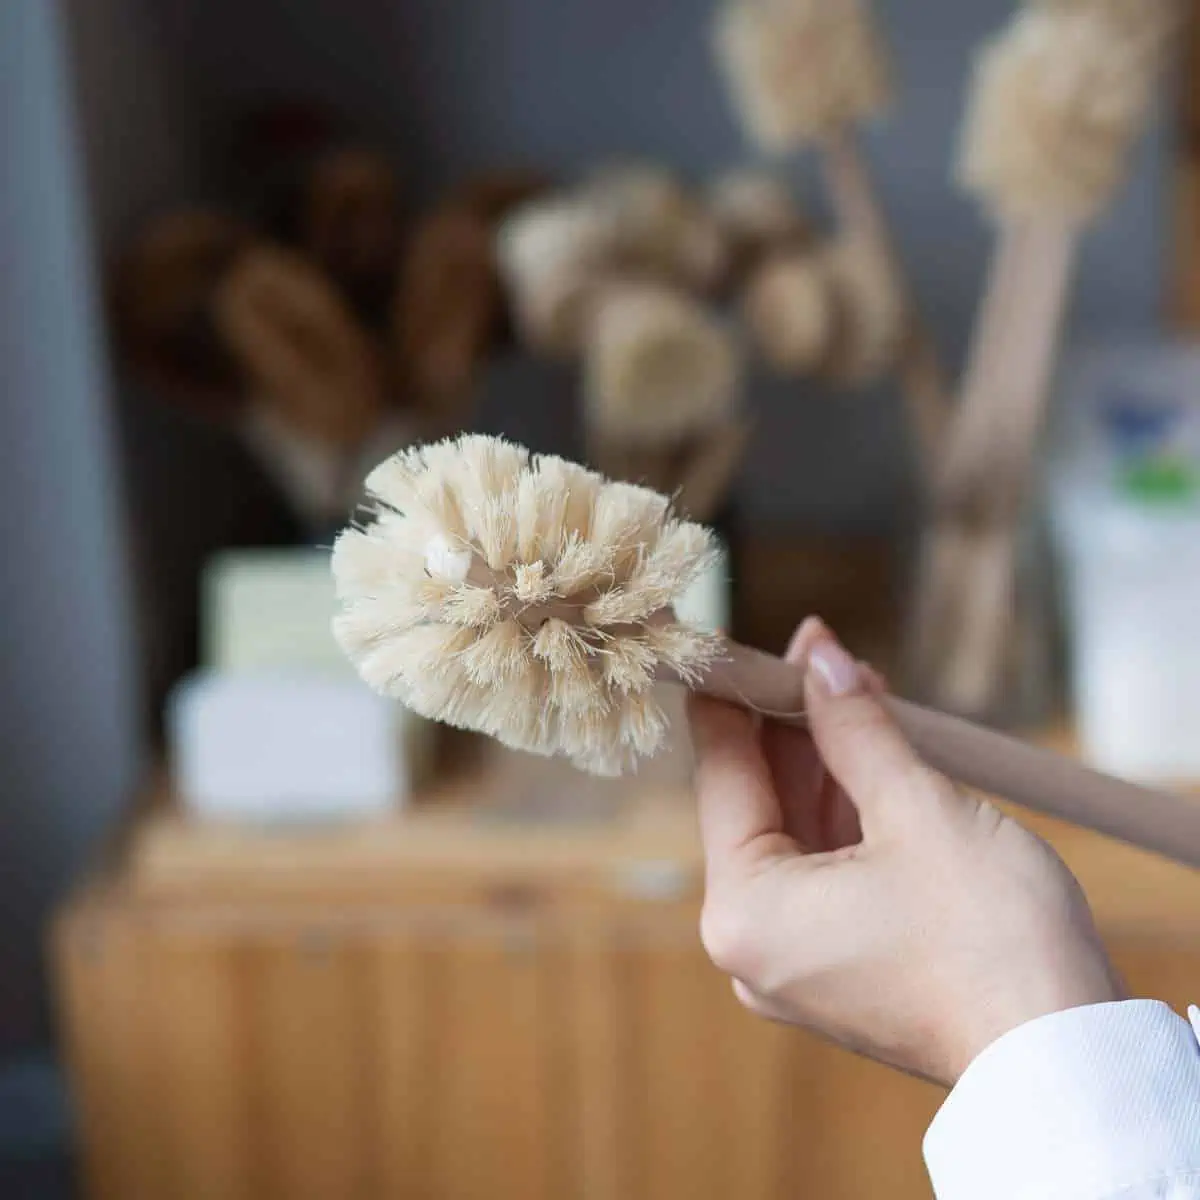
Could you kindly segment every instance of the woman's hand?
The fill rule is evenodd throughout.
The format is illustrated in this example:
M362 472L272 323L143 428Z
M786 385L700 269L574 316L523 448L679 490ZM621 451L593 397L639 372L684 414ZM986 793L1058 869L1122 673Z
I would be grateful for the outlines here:
M991 806L963 793L919 760L879 703L881 681L844 651L819 621L810 620L797 632L787 658L805 667L810 733L757 720L717 701L696 697L691 711L700 817L708 871L701 937L713 962L732 976L740 1001L760 1015L805 1027L860 1053L949 1086L990 1042L1019 1025L1052 1011L1122 998L1122 991L1099 940L1083 893L1049 846Z

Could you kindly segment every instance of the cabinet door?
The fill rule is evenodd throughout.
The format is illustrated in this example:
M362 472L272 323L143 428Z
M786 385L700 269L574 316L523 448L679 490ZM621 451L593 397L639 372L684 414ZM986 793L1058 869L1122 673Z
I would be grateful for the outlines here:
M786 1179L788 1147L795 1134L786 1115L794 1039L788 1031L751 1017L736 1003L727 980L712 967L700 949L694 918L684 920L611 923L576 929L567 940L564 964L572 1016L573 1066L579 1107L578 1144L579 1195L586 1200L729 1200L767 1200L796 1195L795 1181Z
M385 914L345 920L188 916L148 921L113 911L100 919L66 920L55 942L61 1013L81 1120L87 1193L94 1200L372 1200L385 1198L558 1200L571 1195L567 1081L556 1031L564 1021L545 941L534 922L491 921L484 915L437 923Z

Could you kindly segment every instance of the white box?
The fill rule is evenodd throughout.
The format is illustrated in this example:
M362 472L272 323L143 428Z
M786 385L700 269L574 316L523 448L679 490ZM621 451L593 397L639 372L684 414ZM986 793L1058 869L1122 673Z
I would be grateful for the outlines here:
M205 571L202 586L203 631L202 660L205 667L216 674L273 671L313 673L369 691L335 641L331 623L339 608L330 567L330 551L314 548L229 549L213 557ZM388 708L401 741L413 788L423 786L435 764L436 732L433 724L392 701Z
M269 824L322 822L383 816L401 805L409 793L409 773L391 704L352 680L339 680L315 673L246 671L222 674L198 673L177 686L166 714L170 754L177 792L187 809L205 818Z

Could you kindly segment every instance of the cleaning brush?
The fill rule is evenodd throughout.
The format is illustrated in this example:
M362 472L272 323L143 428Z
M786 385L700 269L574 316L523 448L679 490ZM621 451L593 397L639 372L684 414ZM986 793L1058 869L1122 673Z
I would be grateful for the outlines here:
M939 453L941 433L949 412L949 394L938 369L936 352L903 282L903 274L877 191L854 135L855 126L879 115L890 100L892 90L886 48L865 0L725 0L716 17L713 42L735 106L749 136L766 155L780 155L815 144L820 150L826 183L842 241L857 243L876 264L876 275L889 279L885 288L901 302L901 336L897 348L899 375L923 475L931 481Z
M798 667L680 622L673 605L710 562L714 542L705 527L675 518L666 497L634 485L616 483L557 457L536 456L499 438L468 436L401 451L377 466L367 478L368 519L338 535L331 564L342 609L334 620L335 637L366 683L426 717L490 735L509 746L547 756L563 756L590 773L620 774L661 749L669 731L653 690L657 682L676 682L779 720L803 722L804 674ZM961 782L1200 866L1200 808L1172 796L1135 787L993 732L890 698L890 712L926 762Z
M797 145L836 136L849 126L877 115L890 99L887 54L862 0L732 0L719 11L715 29L716 48L734 98L750 135L769 155L789 151Z
M452 199L420 218L410 233L392 303L391 334L395 372L405 395L439 434L468 425L469 409L478 379L500 333L504 306L494 259L491 226L462 200Z
M959 172L964 185L1004 219L1055 215L1076 225L1088 224L1106 205L1124 176L1130 147L1142 131L1154 95L1162 52L1173 21L1174 0L1141 0L1136 23L1112 0L1059 0L1023 10L1006 32L984 49L976 67L976 79Z
M1174 0L1077 0L1044 0L1026 9L980 55L958 172L965 186L982 198L1001 229L964 379L960 407L948 439L939 502L944 521L998 526L974 541L949 530L928 552L915 641L922 673L934 675L933 695L961 711L984 712L999 689L1016 557L1016 539L1033 448L1047 397L1074 263L1083 232L1108 203L1123 176L1132 143L1145 124L1177 7ZM947 654L946 637L959 638Z
M305 436L337 448L359 445L376 424L385 401L378 357L370 337L322 272L302 255L264 243L246 251L221 284L215 302L215 319L228 347L257 386L259 401L274 408L285 422Z
M640 445L669 445L723 422L735 413L740 397L740 359L734 340L727 328L687 294L657 283L614 282L600 289L589 321L584 356L586 415L589 430L605 440Z
M496 234L496 258L499 271L513 306L515 324L522 340L532 349L551 356L573 355L580 350L589 316L595 283L607 270L612 258L615 234L609 214L579 203L574 196L558 194L539 198L514 210L501 222Z

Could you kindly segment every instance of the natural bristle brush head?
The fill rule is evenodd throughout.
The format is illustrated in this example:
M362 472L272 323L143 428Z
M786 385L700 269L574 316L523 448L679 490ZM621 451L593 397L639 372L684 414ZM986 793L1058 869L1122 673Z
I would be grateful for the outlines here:
M828 357L836 332L837 304L829 274L819 256L802 252L774 255L762 263L747 282L742 304L746 324L758 348L770 365L781 373L802 375L817 371Z
M665 676L691 682L718 656L722 641L676 619L672 604L711 563L715 547L706 528L674 518L667 498L645 488L614 482L564 459L536 455L496 437L466 436L401 451L378 466L366 479L366 518L337 537L331 563L342 608L334 623L335 637L368 685L428 718L490 735L510 747L547 756L560 755L593 774L619 774L661 749L667 721L652 692L657 679Z
M768 153L786 152L836 133L847 126L878 115L891 98L886 51L864 0L727 0L716 16L714 39L716 54L727 78L733 101L749 135Z
M736 414L741 398L741 359L738 346L728 328L688 294L655 283L615 281L600 291L593 310L584 352L585 394L589 426L596 432L629 445L665 446L720 425Z
M976 67L974 91L966 123L958 173L962 182L1001 217L1048 216L1075 222L1088 222L1104 207L1122 180L1130 146L1142 129L1153 100L1158 71L1179 12L1175 0L1134 0L1102 0L1046 0L1021 11L1005 31L984 48Z

